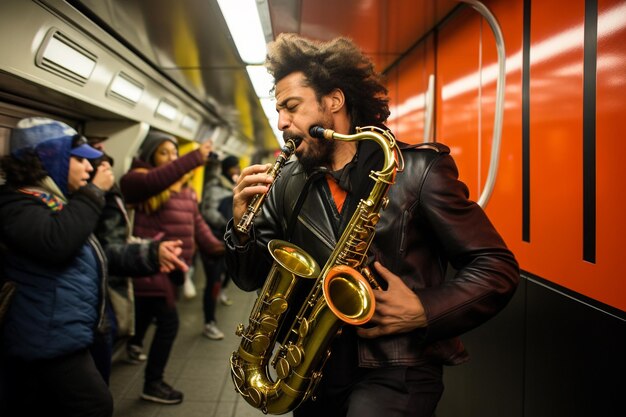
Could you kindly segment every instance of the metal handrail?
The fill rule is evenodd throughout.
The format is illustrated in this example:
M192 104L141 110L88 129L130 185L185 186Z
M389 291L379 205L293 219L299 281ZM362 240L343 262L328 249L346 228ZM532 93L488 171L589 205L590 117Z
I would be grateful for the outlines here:
M479 1L469 0L458 0L470 5L485 18L492 30L495 38L498 56L498 63L499 67L498 76L496 82L496 94L494 123L494 127L492 139L492 147L489 170L486 182L478 200L478 204L484 208L489 200L493 191L498 171L502 130L502 124L504 108L504 102L505 78L506 74L505 65L506 56L503 36L499 25L495 17L485 5Z

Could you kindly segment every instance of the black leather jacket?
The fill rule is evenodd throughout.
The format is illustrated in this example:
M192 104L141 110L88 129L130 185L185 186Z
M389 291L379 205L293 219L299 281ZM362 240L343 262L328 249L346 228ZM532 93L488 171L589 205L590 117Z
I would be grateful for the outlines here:
M425 309L428 320L428 328L378 338L358 340L359 364L364 367L397 366L414 366L428 361L447 364L460 364L468 358L458 336L484 322L504 307L513 294L519 280L518 263L479 205L468 199L468 189L458 178L458 171L447 146L439 144L423 144L412 146L402 145L405 168L397 177L388 194L390 201L377 226L370 259L376 259L398 276L418 295ZM239 288L250 291L261 287L271 264L266 245L273 238L288 240L304 249L323 267L338 240L337 224L342 221L329 202L332 198L324 181L318 181L312 186L300 211L291 238L285 236L295 203L307 179L298 162L289 162L275 182L251 233L252 239L242 246L238 245L231 220L226 233L228 271ZM357 164L353 178L367 178L367 154ZM456 272L449 271L450 264Z

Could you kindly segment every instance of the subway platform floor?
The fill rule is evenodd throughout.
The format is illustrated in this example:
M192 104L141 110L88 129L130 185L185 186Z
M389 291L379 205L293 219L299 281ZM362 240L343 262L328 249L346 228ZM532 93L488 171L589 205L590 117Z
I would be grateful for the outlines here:
M125 351L118 351L114 357L110 386L114 399L114 417L251 417L264 415L261 411L252 407L235 391L230 374L229 356L238 347L240 339L235 333L236 326L240 323L247 325L249 313L256 298L256 293L245 293L231 283L226 290L233 303L230 307L218 303L216 314L218 326L225 334L225 339L216 341L206 338L203 334L202 291L204 287L204 276L201 267L196 269L195 279L197 294L194 299L181 299L178 304L180 323L179 331L165 373L165 381L184 393L184 402L176 405L160 405L140 399L143 382L144 364L136 365L125 362ZM146 350L153 336L150 330L144 342Z

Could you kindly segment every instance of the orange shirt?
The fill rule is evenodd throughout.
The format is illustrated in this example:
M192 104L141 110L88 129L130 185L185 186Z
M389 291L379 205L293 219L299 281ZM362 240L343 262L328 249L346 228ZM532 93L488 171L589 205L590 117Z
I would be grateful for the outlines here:
M339 213L341 213L343 205L347 196L347 192L341 188L331 175L327 175L326 178L335 204Z

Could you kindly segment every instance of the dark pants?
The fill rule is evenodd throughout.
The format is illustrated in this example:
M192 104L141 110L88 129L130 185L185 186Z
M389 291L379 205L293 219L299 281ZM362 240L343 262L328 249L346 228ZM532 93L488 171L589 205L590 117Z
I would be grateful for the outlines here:
M156 328L148 355L145 372L145 384L157 381L162 380L165 367L169 358L170 353L178 331L179 320L176 308L168 308L165 297L135 297L135 335L129 339L129 344L143 346L143 340L150 324L155 320Z
M108 388L97 369L89 351L86 349L57 358L27 362L15 359L5 361L3 369L4 373L6 407L2 410L5 417L37 416L92 417L110 417L113 413L113 400Z
M354 336L344 331L343 340L333 344L332 354L323 370L324 376L316 393L316 401L307 401L294 410L294 417L432 417L443 392L442 366L431 364L413 367L359 368L357 362L358 355Z
M113 335L109 332L102 334L96 334L93 345L89 349L91 355L94 361L96 367L106 384L109 385L112 366L113 342Z
M215 321L215 312L217 300L221 287L221 278L222 273L225 269L225 262L223 257L212 257L201 253L201 258L206 279L206 283L203 295L203 310L205 323L209 323L211 321Z
M94 336L94 341L92 345L89 349L96 367L102 376L107 385L109 384L112 366L113 343L117 333L117 325L114 313L111 304L107 301L105 312L106 320L108 320L108 329L105 333L96 332Z

